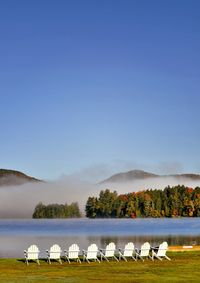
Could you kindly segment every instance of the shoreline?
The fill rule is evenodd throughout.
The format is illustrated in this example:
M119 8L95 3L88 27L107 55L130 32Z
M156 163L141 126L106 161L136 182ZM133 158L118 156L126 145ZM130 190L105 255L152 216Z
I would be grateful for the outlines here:
M168 246L167 254L169 251L169 253L178 252L193 252L197 251L196 252L200 251L200 245L196 245L190 246L191 245L186 246L187 245L183 246ZM24 257L23 256L19 257L8 257L10 256L6 257L7 256L3 257L0 257L0 260L12 259L16 259L16 260L20 259L24 259ZM41 258L43 259L47 258L42 256Z
M176 252L191 251L200 251L200 245L185 245L183 246L170 246L168 247L168 251L172 252Z

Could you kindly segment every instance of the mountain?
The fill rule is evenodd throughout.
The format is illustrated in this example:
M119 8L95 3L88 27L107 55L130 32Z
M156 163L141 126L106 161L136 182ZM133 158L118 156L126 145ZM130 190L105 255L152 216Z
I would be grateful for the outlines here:
M39 180L30 176L27 175L19 171L4 169L0 169L0 187L5 186L12 186L21 185L26 183L35 182L41 182L41 180Z
M113 175L107 179L101 182L101 183L105 183L109 182L113 183L118 182L125 182L137 180L141 180L149 178L154 178L159 176L157 175L140 170L133 170L131 171L120 173Z
M186 179L196 181L194 180L200 181L200 175L198 174L183 174L165 175L157 175L152 173L146 172L142 170L134 170L130 171L116 174L101 182L102 183L119 183L142 180L152 178L175 178L177 179L184 178Z

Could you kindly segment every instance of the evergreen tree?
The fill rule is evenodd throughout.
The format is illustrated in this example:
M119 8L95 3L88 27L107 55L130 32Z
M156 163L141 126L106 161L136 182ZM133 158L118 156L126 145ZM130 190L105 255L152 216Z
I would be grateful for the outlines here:
M121 195L117 195L116 191L112 192L110 190L100 191L99 198L89 197L86 206L86 216L91 218L102 217L115 217L120 218L129 217L133 218L138 217L200 217L200 187L196 187L195 189L189 188L185 186L178 185L173 187L168 186L163 190L149 190L126 194Z
M81 214L79 208L78 203L73 203L70 205L64 204L66 205L60 204L50 204L45 206L45 205L40 202L38 205L36 205L34 212L32 216L34 218L64 218L81 217Z

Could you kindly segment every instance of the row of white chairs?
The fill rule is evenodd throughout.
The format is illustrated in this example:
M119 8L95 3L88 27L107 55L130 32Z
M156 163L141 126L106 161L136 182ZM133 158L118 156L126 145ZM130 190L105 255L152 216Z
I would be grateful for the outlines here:
M140 258L143 262L145 258L149 258L153 261L155 257L160 260L164 258L171 260L166 254L168 247L167 242L163 242L157 247L151 247L149 243L150 242L146 242L142 245L140 250L135 249L134 243L130 242L126 244L124 249L118 249L118 259L116 256L117 251L115 243L112 242L107 245L105 249L98 249L97 244L91 244L87 249L82 251L83 261L87 261L88 263L92 260L99 262L104 259L107 261L112 258L118 261L122 259L126 261L129 257L136 261ZM80 255L80 247L76 244L72 244L69 249L64 251L64 255L67 261L70 263L70 260L75 260L81 264ZM62 252L61 248L58 244L54 244L49 250L46 250L48 263L51 264L51 260L57 260L62 264L61 256ZM35 260L40 265L39 258L39 253L40 253L39 249L36 245L32 245L26 250L24 250L25 259L27 266L29 260Z

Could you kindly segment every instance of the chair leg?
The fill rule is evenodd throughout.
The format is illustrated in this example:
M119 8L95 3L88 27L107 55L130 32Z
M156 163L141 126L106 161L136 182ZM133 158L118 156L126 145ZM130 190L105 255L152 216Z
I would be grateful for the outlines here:
M81 263L81 261L78 257L77 261L80 263Z
M123 260L127 261L121 252L119 250L119 262L121 259L125 259Z
M148 257L153 261L154 261L153 257L152 257L149 255Z
M118 262L120 261L114 256L114 259Z
M69 264L70 264L70 261L68 257L66 255L66 258Z
M167 256L165 254L165 258L169 260L170 262L171 259Z
M100 260L97 258L98 263L100 263Z
M144 263L144 260L137 252L136 257L136 261L139 257Z
M37 259L37 264L40 265L39 259Z
M121 256L127 263L127 259L122 255Z
M144 262L144 260L139 254L139 258Z
M105 255L101 253L101 262L103 259L104 258L108 263L109 261L107 257L105 257Z
M158 254L154 254L154 257L161 261L163 260L158 256L156 255Z
M130 257L135 260L133 261L137 261L137 260L134 256Z

